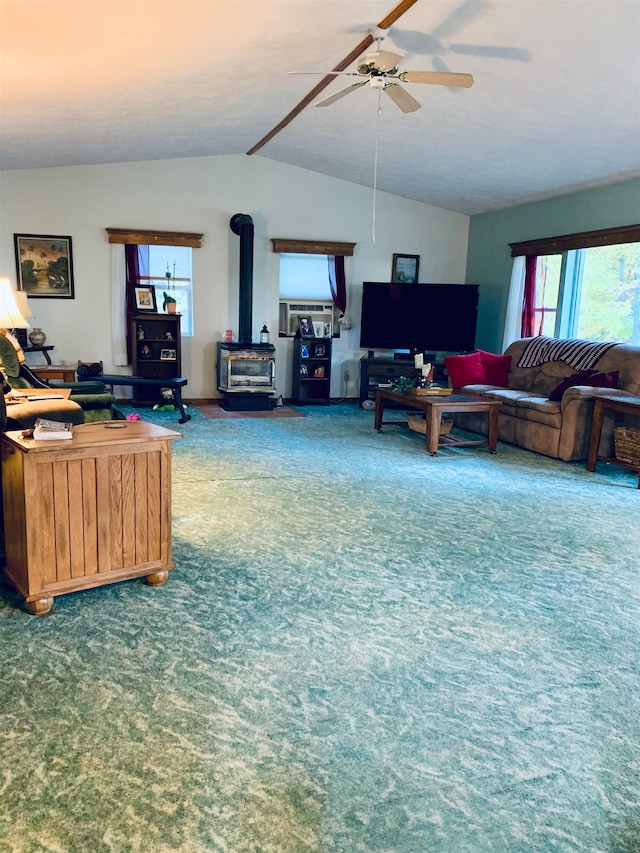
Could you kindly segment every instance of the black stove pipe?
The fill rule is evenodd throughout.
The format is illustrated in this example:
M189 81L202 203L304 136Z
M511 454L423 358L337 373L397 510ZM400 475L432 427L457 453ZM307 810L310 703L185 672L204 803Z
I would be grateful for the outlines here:
M254 224L250 215L238 213L233 216L230 221L231 231L240 237L239 264L239 322L238 343L243 344L250 344L252 340L252 309L253 287L253 258Z

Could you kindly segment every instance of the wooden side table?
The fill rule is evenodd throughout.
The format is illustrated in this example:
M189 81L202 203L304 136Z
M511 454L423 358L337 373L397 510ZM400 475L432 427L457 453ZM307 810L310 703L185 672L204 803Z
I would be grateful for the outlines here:
M43 616L52 608L54 596L142 576L152 585L163 585L174 566L171 556L171 442L182 434L144 422L114 421L76 425L72 440L40 441L22 438L22 431L9 431L0 437L6 556L5 574L23 597L30 613Z
M640 466L631 464L618 459L599 455L599 448L603 424L604 414L607 411L635 416L640 418L640 398L630 398L596 397L594 401L590 441L588 455L587 470L593 473L596 469L596 462L600 461L626 468L638 472L638 489L640 489Z
M38 366L29 368L31 372L43 381L47 382L52 379L60 380L64 382L74 382L76 378L75 373L75 368L62 365L49 365L45 366Z
M23 348L24 353L37 352L42 353L48 366L51 365L51 360L49 354L49 352L55 348L54 345L35 346L31 345Z

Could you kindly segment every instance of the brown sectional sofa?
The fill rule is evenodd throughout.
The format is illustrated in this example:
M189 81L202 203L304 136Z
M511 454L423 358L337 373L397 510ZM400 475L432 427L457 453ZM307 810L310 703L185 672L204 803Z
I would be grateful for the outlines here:
M562 379L578 370L563 361L549 361L534 367L518 367L518 362L531 338L523 338L512 343L503 354L511 356L507 388L491 385L465 385L460 391L501 400L503 404L500 411L499 439L541 454L566 461L587 459L594 396L609 396L621 398L637 398L640 405L640 347L623 344L617 344L607 350L593 366L599 372L618 371L618 389L581 386L570 387L558 402L549 400L549 395ZM487 433L486 416L471 413L455 416L456 426L476 432ZM612 456L613 422L609 417L604 424L600 451ZM629 421L632 426L640 426L637 418Z

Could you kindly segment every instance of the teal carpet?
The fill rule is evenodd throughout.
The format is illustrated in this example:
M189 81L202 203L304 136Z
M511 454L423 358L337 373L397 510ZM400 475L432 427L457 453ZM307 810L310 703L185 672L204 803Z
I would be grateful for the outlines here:
M640 760L639 493L633 473L606 465L589 475L583 463L565 464L501 444L495 457L482 448L448 449L431 459L420 436L391 427L377 435L371 413L345 404L306 410L306 418L208 420L192 408L193 420L180 426L174 413L143 412L144 417L184 433L173 445L173 552L177 567L161 590L133 581L57 598L51 618L29 617L8 585L0 586L0 853L326 853L529 853L536 851L631 853L640 851Z

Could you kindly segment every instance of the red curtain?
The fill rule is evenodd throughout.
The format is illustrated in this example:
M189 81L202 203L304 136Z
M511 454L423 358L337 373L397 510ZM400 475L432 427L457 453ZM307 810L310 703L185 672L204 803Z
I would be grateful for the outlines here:
M344 260L344 256L328 256L329 280L333 301L342 316L346 309L346 286Z
M531 256L527 255L525 265L525 276L522 317L521 330L521 337L530 337L535 336L535 296L536 286L537 256Z

